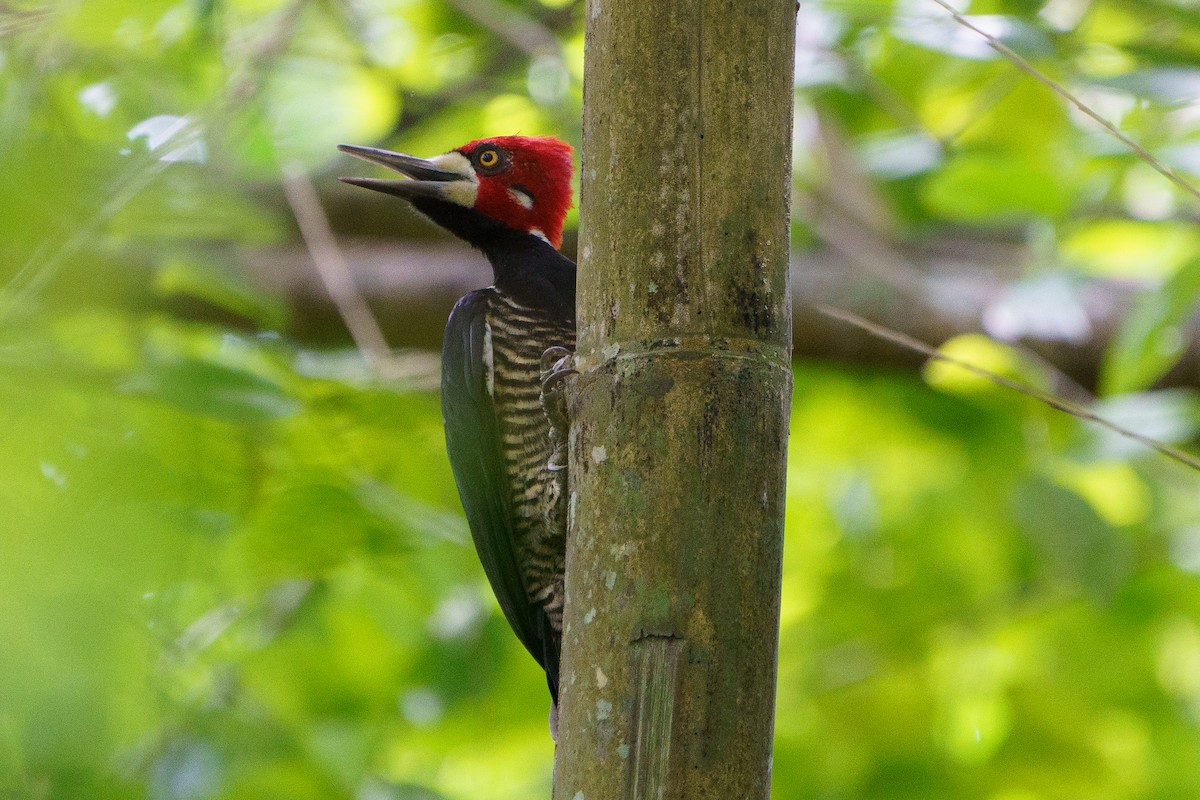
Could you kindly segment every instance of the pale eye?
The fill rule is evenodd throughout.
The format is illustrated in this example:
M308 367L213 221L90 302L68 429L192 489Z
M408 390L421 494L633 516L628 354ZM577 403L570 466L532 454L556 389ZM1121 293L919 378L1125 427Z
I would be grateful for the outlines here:
M473 166L478 173L485 175L496 175L508 169L511 162L510 155L502 148L493 144L484 144L470 155Z

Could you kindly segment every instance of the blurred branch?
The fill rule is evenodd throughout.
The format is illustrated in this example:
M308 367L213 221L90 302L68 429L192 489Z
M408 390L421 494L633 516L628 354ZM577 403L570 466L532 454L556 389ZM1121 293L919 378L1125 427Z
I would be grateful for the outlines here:
M826 180L806 194L797 194L796 201L815 233L860 275L871 275L888 286L923 313L938 317L943 315L948 293L936 283L931 286L927 271L907 256L893 234L898 224L875 184L863 169L836 120L817 109L817 137L812 149L825 162ZM1039 364L1054 378L1056 390L1082 400L1091 399L1091 393L1077 381L1044 356L1020 344L1010 343Z
M810 143L813 153L824 165L824 180L806 193L798 192L795 200L818 236L860 270L874 275L915 303L924 305L928 302L927 291L919 272L891 247L890 235L896 226L892 213L874 184L861 168L840 127L832 116L817 110L817 138Z
M1200 201L1200 191L1168 165L1161 161L1078 98L1063 86L1047 76L1022 57L991 35L976 26L945 0L931 0L951 14L956 22L981 36L989 46L1021 70L1048 87L1127 146L1143 161L1185 192Z
M1051 394L1032 386L998 374L990 370L948 355L925 343L912 337L878 324L846 310L818 304L813 306L819 313L854 326L879 338L893 343L934 360L951 364L1006 388L1036 399L1055 409L1098 425L1152 449L1175 461L1200 472L1200 459L1170 445L1139 433L1105 418L1076 403Z
M864 223L853 206L846 206L838 202L837 192L842 192L839 187L832 195L819 190L797 195L797 204L821 240L849 262L856 270L875 276L908 300L923 306L930 302L927 288L919 270L889 246ZM830 186L840 185L840 180Z
M10 3L0 2L0 37L10 35L34 26L43 21L50 19L54 13L54 9L48 5L29 9L14 8Z
M286 198L297 222L311 258L323 283L360 352L376 371L385 377L394 378L402 376L398 366L391 357L391 352L379 325L351 277L346 261L337 244L312 182L300 166L292 163L285 168L282 183Z
M941 343L964 333L987 332L985 320L993 309L1008 301L1010 289L1028 255L1023 245L996 240L942 238L904 247L897 255L913 270L912 279L926 287L926 300L918 304L833 247L799 252L793 255L792 292L795 299L793 329L796 356L912 370L921 366L926 358L829 319L805 304L816 301L850 310L925 342ZM476 253L456 242L358 240L340 245L352 279L393 347L439 348L446 316L459 296L488 282L488 267ZM1052 366L1060 374L1053 391L1084 401L1096 385L1105 350L1127 314L1140 287L1126 281L1080 278L1073 291L1088 332L1085 338L1065 338L1032 330L1001 339ZM246 271L266 291L285 297L293 309L291 334L307 344L328 345L345 341L344 324L303 248L292 247L256 251L247 258ZM1195 320L1182 334L1189 345L1181 361L1158 385L1200 387L1200 327ZM1052 298L1042 313L1059 314Z

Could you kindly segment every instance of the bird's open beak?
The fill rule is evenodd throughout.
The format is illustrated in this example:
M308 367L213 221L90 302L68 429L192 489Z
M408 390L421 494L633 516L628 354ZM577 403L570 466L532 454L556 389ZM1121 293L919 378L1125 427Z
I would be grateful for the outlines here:
M421 197L447 199L448 190L452 184L467 181L474 183L475 177L466 159L458 156L468 170L461 172L449 167L457 166L375 148L350 145L338 145L339 150L352 156L384 166L407 177L401 180L348 177L340 177L341 182L390 194L409 200Z

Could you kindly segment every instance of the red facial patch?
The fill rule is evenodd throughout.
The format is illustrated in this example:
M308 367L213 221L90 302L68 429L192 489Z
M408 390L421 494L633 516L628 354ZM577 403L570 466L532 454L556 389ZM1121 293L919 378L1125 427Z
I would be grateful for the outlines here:
M479 179L475 209L514 228L528 232L541 231L556 248L561 245L563 221L571 203L572 148L555 137L502 136L472 141L457 150L471 159ZM481 169L473 156L484 145L494 145L508 158L493 172ZM520 202L523 194L533 202L528 208Z

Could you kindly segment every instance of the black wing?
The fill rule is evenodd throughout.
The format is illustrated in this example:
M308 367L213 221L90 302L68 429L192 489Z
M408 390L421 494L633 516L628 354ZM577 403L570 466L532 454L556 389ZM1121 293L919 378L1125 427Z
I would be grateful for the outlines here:
M490 288L470 293L459 300L447 322L442 354L442 407L449 458L478 555L504 615L520 640L547 672L557 673L557 659L548 650L544 632L549 629L544 611L529 601L520 569L510 507L510 491L501 454L497 419L488 385L488 366L485 360L486 323L485 316Z

